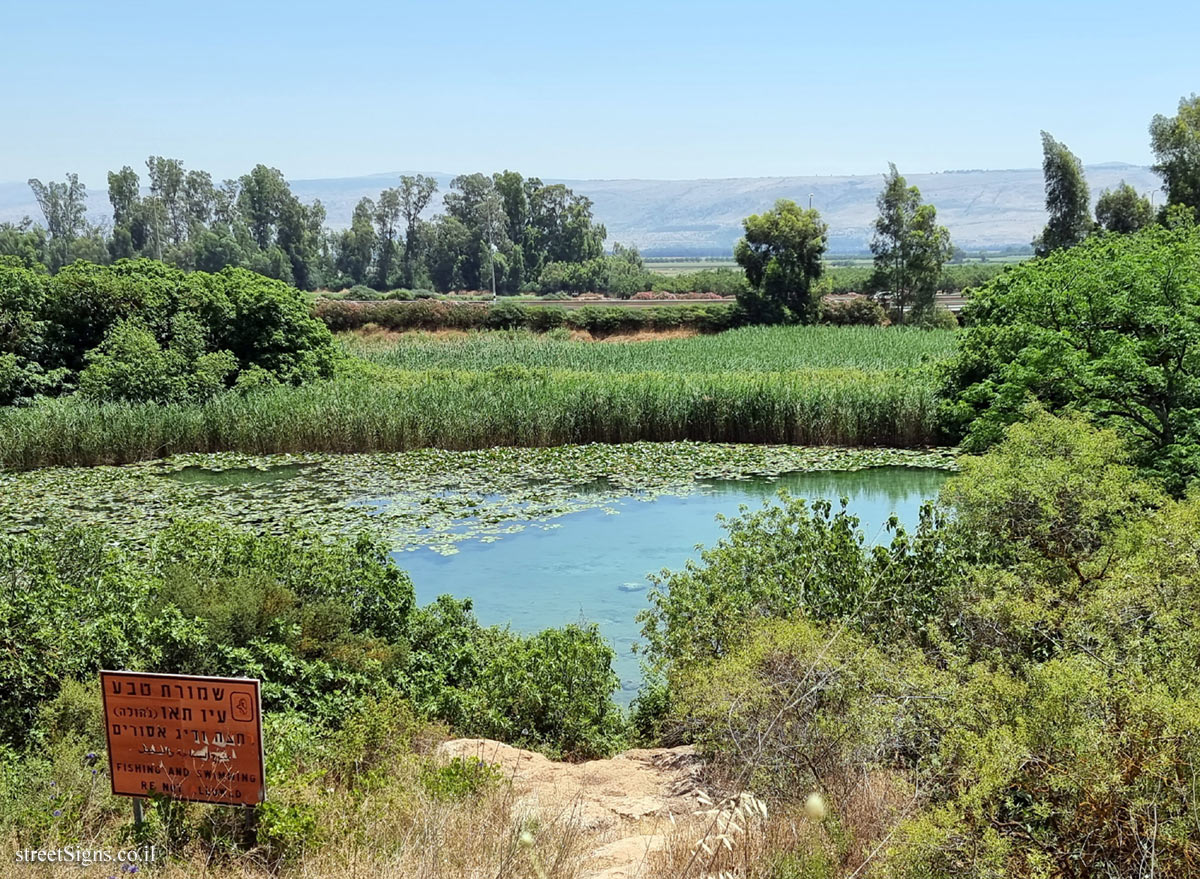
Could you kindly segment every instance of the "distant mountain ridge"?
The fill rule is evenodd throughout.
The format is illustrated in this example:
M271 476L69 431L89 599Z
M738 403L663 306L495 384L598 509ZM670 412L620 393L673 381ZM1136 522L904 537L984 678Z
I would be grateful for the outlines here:
M739 178L680 180L556 180L593 199L595 217L607 226L609 247L615 242L637 245L647 255L728 255L741 232L741 218L768 208L779 198L789 198L806 207L810 200L829 225L831 252L865 251L876 214L875 200L884 182L882 173L872 175ZM948 171L905 175L910 184L918 186L925 200L937 206L939 220L950 229L954 242L965 249L998 249L1029 244L1045 223L1042 170L1032 169ZM375 198L381 189L394 184L400 172L341 178L291 180L293 191L305 202L319 197L326 207L330 227L347 227L355 203L364 196ZM1094 201L1103 189L1116 187L1123 179L1143 194L1160 188L1162 182L1148 167L1119 163L1103 163L1084 167ZM41 215L26 183L0 183L0 221ZM108 219L106 191L98 187L90 192L90 212L96 222ZM437 173L441 195L447 191L452 174ZM435 200L436 211L441 211L441 197Z

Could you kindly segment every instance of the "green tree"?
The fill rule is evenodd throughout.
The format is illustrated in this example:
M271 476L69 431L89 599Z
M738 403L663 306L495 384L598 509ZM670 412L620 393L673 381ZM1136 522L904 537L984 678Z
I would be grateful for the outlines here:
M47 372L42 365L47 359L46 340L45 299L49 280L43 268L31 268L20 264L17 258L0 256L0 405L10 405L21 398L43 393L55 393L66 374L63 370Z
M1036 254L1043 256L1060 248L1076 246L1090 234L1094 225L1091 218L1089 190L1084 175L1082 163L1064 144L1055 140L1048 132L1041 131L1043 149L1043 172L1046 198L1045 203L1049 219L1043 231L1033 242Z
M403 257L402 283L405 288L412 289L415 284L417 267L421 250L419 238L421 220L420 216L426 208L437 191L437 183L434 178L423 175L403 175L400 179L400 195L401 211L405 224L405 245Z
M10 257L9 262L13 261L26 268L44 267L48 262L48 248L45 228L36 224L27 216L20 221L16 223L0 223L0 257Z
M189 235L207 226L213 219L216 192L210 172L193 170L188 172L184 180L183 189L183 200L186 219L189 227Z
M402 211L401 191L397 188L390 188L382 191L375 207L374 219L377 231L378 251L376 270L377 275L376 288L383 291L389 288L398 243L399 227Z
M137 174L130 166L125 166L118 172L109 171L107 176L109 201L112 207L113 227L108 246L110 255L113 259L132 258L137 252L139 247L135 244L133 226L135 221L141 214L140 182Z
M46 221L49 238L47 249L50 269L55 270L70 262L72 242L87 231L86 212L87 189L75 173L69 173L64 182L52 181L46 184L34 177L28 181Z
M352 217L350 228L342 232L338 242L337 270L348 277L352 284L366 284L373 260L377 241L373 221L376 210L374 203L371 199L364 197L356 204Z
M1153 210L1149 199L1139 195L1133 187L1123 181L1115 190L1103 190L1099 197L1095 211L1098 224L1107 231L1125 234L1135 232L1153 223Z
M506 170L502 172L493 174L493 183L501 199L507 221L507 234L512 242L522 245L526 243L530 216L529 197L523 176L517 172Z
M1176 491L1200 472L1200 229L1187 226L1170 229L1155 225L1130 235L1093 237L1077 247L1011 268L974 293L967 329L959 338L957 352L946 367L944 421L969 450L981 450L999 439L1005 426L1022 419L1027 402L1033 398L1051 410L1083 410L1129 439L1140 465L1163 476Z
M215 222L230 228L238 221L238 203L240 195L240 181L235 179L226 179L214 192L213 210Z
M240 179L237 205L241 216L248 225L258 249L265 250L271 246L284 206L291 194L287 182L279 170L260 164Z
M114 227L128 227L134 219L134 212L140 199L140 183L138 175L130 166L126 165L118 172L108 172L107 178L109 199L112 209Z
M160 201L165 222L164 230L165 240L171 244L178 245L187 238L188 228L184 198L185 174L183 163L177 159L169 159L158 156L151 156L146 161L150 183L150 194Z
M599 257L603 251L603 243L607 235L605 226L593 222L591 200L576 194L563 184L544 185L537 178L531 178L527 183L526 199L529 213L528 232L523 241L529 267L534 270L547 262L581 262Z
M817 309L812 293L813 285L823 271L822 255L825 251L827 227L816 210L802 210L794 201L779 199L771 210L743 219L744 235L737 243L734 250L735 259L745 272L751 288L739 297L739 302L753 321L762 323L795 322L809 323L815 320Z
M1194 215L1200 218L1200 97L1194 94L1189 98L1180 98L1177 116L1155 115L1150 125L1151 147L1157 160L1152 169L1163 179L1169 205L1182 205L1191 209Z
M900 319L904 321L906 308L912 306L914 312L921 315L932 313L938 282L944 265L950 257L951 247L948 229L936 223L936 207L922 203L919 188L909 186L894 164L889 164L889 173L885 179L885 185L877 200L879 212L871 245L875 268L867 283L868 289L885 296L898 311Z
M431 281L436 290L443 292L469 287L466 265L469 260L468 248L472 238L471 232L464 223L452 216L440 215L430 225L430 239L427 255L427 266ZM476 270L475 281L479 277Z
M245 251L231 230L227 227L216 226L200 230L196 235L194 243L194 260L197 271L216 272L228 266L244 266L248 263Z
M451 184L452 190L444 197L448 215L459 222L469 235L458 263L462 279L467 288L474 289L491 288L491 272L495 266L493 254L496 250L505 251L513 246L507 234L507 222L502 201L491 178L478 173L455 177Z

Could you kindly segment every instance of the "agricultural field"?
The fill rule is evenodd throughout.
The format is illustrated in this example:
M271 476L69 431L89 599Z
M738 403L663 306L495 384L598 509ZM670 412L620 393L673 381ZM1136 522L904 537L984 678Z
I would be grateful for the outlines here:
M731 258L697 258L691 259L683 258L679 259L665 258L646 258L644 261L646 269L656 274L671 276L715 269L739 269L738 264Z

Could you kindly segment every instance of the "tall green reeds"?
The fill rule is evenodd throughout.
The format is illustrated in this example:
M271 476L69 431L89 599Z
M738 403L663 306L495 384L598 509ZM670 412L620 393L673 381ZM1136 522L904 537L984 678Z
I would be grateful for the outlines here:
M450 337L416 333L397 339L343 336L343 343L351 352L375 362L404 369L450 368L459 369L488 369L511 364L583 371L618 372L661 371L679 372L778 371L818 368L881 370L913 367L949 356L954 344L954 331L899 328L806 326L802 327L747 327L714 335L607 344L550 337L525 331L475 332Z
M129 462L181 452L243 451L248 453L397 451L423 447L466 449L501 445L544 446L571 443L687 440L816 445L917 446L935 442L934 394L931 383L912 371L809 370L782 372L591 372L505 366L490 370L381 370L297 388L285 387L224 396L200 405L96 404L71 397L0 411L0 465L8 469Z

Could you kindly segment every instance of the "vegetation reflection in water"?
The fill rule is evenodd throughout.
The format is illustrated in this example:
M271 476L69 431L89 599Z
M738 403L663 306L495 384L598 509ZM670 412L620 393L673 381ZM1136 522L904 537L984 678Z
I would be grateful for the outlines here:
M524 633L576 621L596 622L617 651L616 669L624 687L617 700L627 703L639 684L639 661L632 648L639 634L635 616L645 605L646 575L665 568L678 569L697 555L696 544L711 545L723 535L716 516L736 514L740 505L757 507L783 489L797 497L838 499L845 497L868 542L884 542L891 538L885 523L894 512L905 526L915 526L921 501L934 497L948 474L944 470L891 467L839 472L805 472L742 480L710 480L696 483L686 494L628 495L504 537L462 542L458 554L448 557L424 550L393 553L399 565L410 571L421 603L444 593L470 598L482 623L511 625Z

